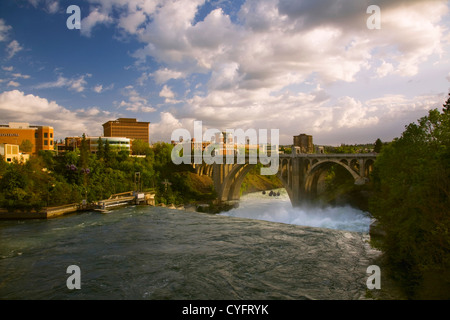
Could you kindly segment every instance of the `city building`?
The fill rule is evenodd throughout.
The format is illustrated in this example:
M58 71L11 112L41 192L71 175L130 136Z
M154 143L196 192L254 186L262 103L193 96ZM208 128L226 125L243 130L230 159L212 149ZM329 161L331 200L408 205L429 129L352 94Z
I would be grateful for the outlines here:
M260 149L260 145L256 144L251 144L251 140L247 138L244 144L239 144L235 141L235 137L232 133L222 132L218 132L211 137L211 141L203 141L197 142L194 137L190 140L184 142L182 138L178 141L171 140L171 145L186 144L190 144L191 154L199 153L203 154L208 146L212 145L209 150L215 152L210 156L223 155L223 156L230 155L249 154L249 152L255 152L255 155ZM271 147L269 146L263 146L262 152L270 151Z
M296 154L303 153L311 154L315 152L313 143L313 139L311 135L301 134L293 137L293 152L295 151Z
M98 149L98 141L100 138L104 146L107 140L110 146L110 150L114 152L125 151L131 153L132 149L131 150L132 143L131 139L123 137L86 137L86 142L90 153L97 153ZM81 148L82 137L65 137L65 145L58 145L58 153L63 153L69 151L73 151Z
M47 126L32 126L27 123L11 122L7 125L0 125L0 143L12 144L21 146L24 141L28 140L31 144L31 151L20 151L28 153L37 154L41 150L54 150L54 132L53 127Z
M150 122L139 122L134 118L120 118L113 121L109 121L103 124L104 133L104 137L125 137L132 140L139 139L145 142L149 143L149 126Z
M19 145L15 145L11 144L1 143L0 146L0 154L3 158L4 161L10 163L16 160L20 163L25 162L29 159L30 154L26 154L20 153L19 149Z

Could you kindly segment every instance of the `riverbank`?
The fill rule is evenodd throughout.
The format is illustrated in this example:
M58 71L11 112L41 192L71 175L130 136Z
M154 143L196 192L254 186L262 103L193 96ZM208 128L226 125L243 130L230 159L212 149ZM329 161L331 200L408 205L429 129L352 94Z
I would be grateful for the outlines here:
M49 219L54 218L88 209L86 207L84 210L80 204L70 204L68 205L53 207L45 208L39 211L32 210L30 211L20 211L22 210L9 211L5 209L0 209L0 220L6 220L29 219Z
M11 220L34 219L51 219L78 212L91 211L98 211L105 212L120 207L131 205L148 205L155 206L155 195L147 192L141 193L135 193L132 191L113 195L108 199L102 200L95 203L88 204L78 203L44 208L38 211L36 210L8 210L0 208L0 220Z

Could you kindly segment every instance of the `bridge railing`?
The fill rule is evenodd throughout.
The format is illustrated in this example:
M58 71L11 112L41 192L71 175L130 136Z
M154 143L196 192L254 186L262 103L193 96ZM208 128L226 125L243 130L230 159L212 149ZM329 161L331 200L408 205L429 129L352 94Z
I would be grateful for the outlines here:
M378 153L357 153L347 154L343 153L325 154L306 154L274 154L268 157L269 160L273 160L277 158L285 159L288 158L299 158L322 159L374 159L377 157ZM215 163L222 164L236 164L253 163L255 164L260 162L258 156L240 155L242 156L237 155L229 156L224 155L222 156L216 156L213 158L209 158L216 160ZM201 155L191 155L191 164L205 164L204 157Z

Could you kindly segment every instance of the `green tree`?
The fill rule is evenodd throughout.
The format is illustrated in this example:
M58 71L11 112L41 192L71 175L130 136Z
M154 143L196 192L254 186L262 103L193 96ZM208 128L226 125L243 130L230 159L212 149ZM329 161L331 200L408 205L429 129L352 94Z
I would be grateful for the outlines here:
M375 143L374 148L374 152L376 153L380 153L382 148L383 144L381 140L381 139L378 138Z
M132 141L132 154L135 155L148 155L150 152L150 147L148 143L142 140L138 139Z
M3 202L1 205L9 210L12 210L16 208L23 209L27 207L29 203L29 195L26 190L27 184L26 176L24 175L23 170L21 165L17 163L12 163L7 167L6 171L2 177L0 181L0 191L3 195Z
M33 148L33 145L31 141L27 139L25 140L23 140L21 144L19 146L20 151L21 151L25 153L31 153Z
M99 159L99 160L104 158L104 147L103 142L101 138L100 136L97 142L97 159Z
M106 163L110 165L113 159L113 152L112 152L110 144L108 140L105 141L104 150L104 158Z
M5 162L4 158L0 153L0 179L4 173L5 172L7 167L7 163Z
M447 211L450 206L450 113L446 112L441 113L437 109L429 111L429 115L407 126L402 136L383 148L375 163L373 176L375 193L370 205L370 211L380 223L386 234L380 245L388 262L392 265L397 267L410 286L408 293L411 297L417 294L419 286L426 286L430 274L436 273L441 275L440 280L446 291L450 294L450 216Z
M80 155L80 167L82 168L86 168L88 167L89 157L89 146L86 137L87 136L83 133L81 142Z
M443 106L443 112L448 114L449 112L450 114L450 92L448 95L448 99L446 101Z

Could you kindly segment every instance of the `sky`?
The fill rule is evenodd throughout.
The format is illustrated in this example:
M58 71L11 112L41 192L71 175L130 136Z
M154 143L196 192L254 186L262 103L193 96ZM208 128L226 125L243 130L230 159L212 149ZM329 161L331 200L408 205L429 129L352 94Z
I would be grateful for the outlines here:
M442 108L450 88L450 22L449 1L435 0L124 0L1 0L0 8L0 123L17 122L54 126L56 139L85 134L89 136L102 135L104 122L122 117L128 117L150 122L150 142L170 141L173 130L183 128L193 133L193 121L202 121L203 129L280 129L280 144L292 144L292 136L304 133L313 135L314 144L325 145L372 143L378 138L386 142L400 136L406 125L426 115L430 109ZM66 24L73 12L66 13L70 4L80 7L80 29L69 29ZM366 9L371 5L379 6L380 15ZM379 28L368 28L369 22L379 22Z

